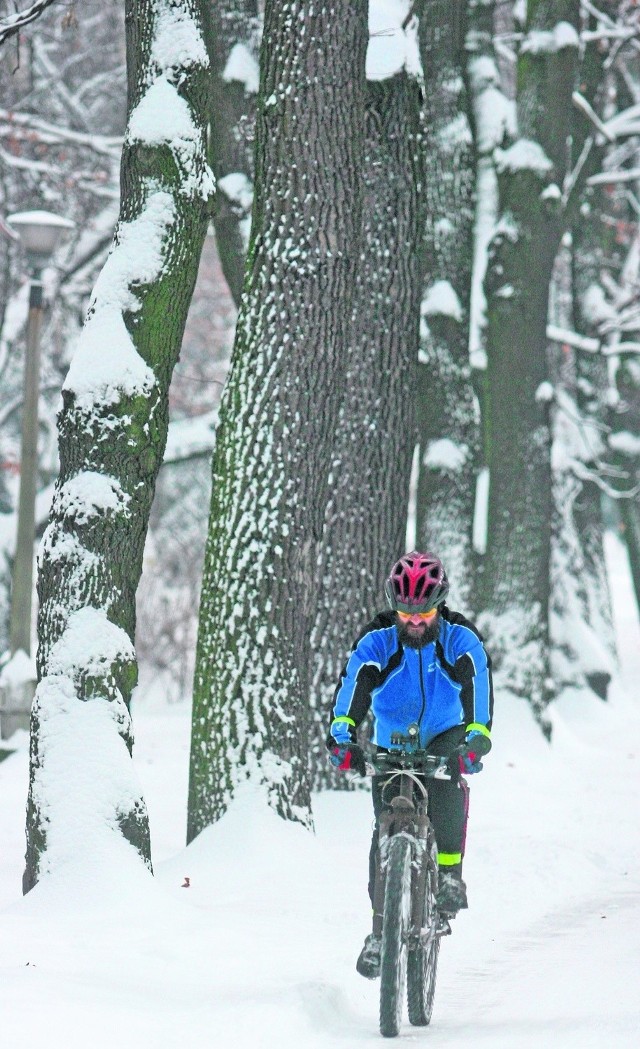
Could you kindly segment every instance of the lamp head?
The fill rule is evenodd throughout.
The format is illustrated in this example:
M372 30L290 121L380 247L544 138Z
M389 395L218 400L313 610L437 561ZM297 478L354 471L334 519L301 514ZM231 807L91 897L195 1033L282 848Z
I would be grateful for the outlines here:
M19 235L21 243L25 249L30 267L35 271L39 271L46 265L61 241L65 233L74 228L74 222L43 210L36 210L16 213L7 216L7 221L11 228Z

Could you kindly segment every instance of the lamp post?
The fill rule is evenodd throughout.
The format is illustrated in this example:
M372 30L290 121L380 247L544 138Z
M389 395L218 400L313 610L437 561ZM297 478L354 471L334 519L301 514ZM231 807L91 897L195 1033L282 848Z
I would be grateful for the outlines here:
M33 553L38 463L38 423L40 338L43 310L42 270L50 259L65 233L74 226L74 222L45 211L31 211L9 215L7 220L11 228L17 233L26 252L30 276L30 288L25 367L21 451L21 464L16 551L13 569L10 632L11 655L22 649L29 656L31 645L31 613L33 574Z

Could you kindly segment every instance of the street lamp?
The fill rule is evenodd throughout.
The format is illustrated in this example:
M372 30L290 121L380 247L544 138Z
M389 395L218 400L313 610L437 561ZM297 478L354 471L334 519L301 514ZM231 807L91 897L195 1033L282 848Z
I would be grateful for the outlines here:
M21 449L21 466L16 549L12 580L10 643L12 655L21 649L29 656L31 645L31 618L33 553L38 462L37 458L40 338L43 310L43 291L41 272L53 254L65 233L74 227L74 222L45 211L28 211L7 216L8 224L18 236L26 252L30 276L30 288L25 367Z

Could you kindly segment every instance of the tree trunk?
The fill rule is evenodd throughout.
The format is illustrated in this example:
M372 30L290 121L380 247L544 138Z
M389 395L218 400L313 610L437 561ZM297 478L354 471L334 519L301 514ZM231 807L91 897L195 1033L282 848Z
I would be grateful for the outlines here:
M475 161L468 115L469 100L465 80L464 43L466 27L466 0L427 0L421 11L419 34L421 58L425 77L424 140L427 219L425 245L426 290L422 300L418 381L418 431L420 444L416 523L417 546L434 551L444 561L451 583L451 599L454 605L469 611L473 576L472 532L479 449L479 407L472 387L469 357L469 312L473 247Z
M551 527L552 514L549 411L546 358L546 331L551 273L565 220L560 194L567 165L567 143L573 119L571 97L575 84L578 56L579 0L534 0L528 4L526 31L518 62L518 112L520 140L499 156L499 184L502 217L493 241L485 285L488 305L488 390L486 414L490 476L487 549L482 586L487 628L503 685L528 699L538 717L550 699L548 618Z
M334 8L308 0L266 0L256 136L256 188L247 272L229 379L223 396L214 459L210 524L203 579L194 692L188 831L189 840L224 812L239 783L246 779L264 785L270 803L282 817L310 824L306 700L312 655L309 639L318 583L317 563L328 493L328 478L343 385L361 219L360 174L363 159L367 4L358 0L337 19Z
M391 564L403 552L415 423L415 363L417 354L420 286L420 241L419 188L422 182L418 149L420 95L418 83L403 72L387 80L367 84L368 91L364 179L363 242L353 308L354 323L349 350L344 394L331 471L331 498L327 508L320 560L320 582L312 637L313 669L311 692L313 723L310 744L313 788L348 787L347 779L328 764L325 742L335 688L348 653L362 627L383 604L382 585Z
M633 585L639 610L640 606L640 388L640 363L637 358L630 356L620 358L616 372L616 385L620 400L613 418L613 431L609 436L609 460L622 474L614 484L619 493L619 506L623 532L622 537L627 547Z
M588 471L596 472L605 450L603 435L608 413L608 370L605 356L564 348L563 358L569 363L570 375L558 376L565 389L557 395L554 426L554 515L551 584L551 617L550 621L552 674L558 688L590 688L604 700L616 665L615 641L603 543L602 491L594 481L587 479ZM598 334L588 310L589 297L599 284L604 260L601 241L602 221L593 193L590 205L585 201L579 222L573 224L571 256L572 316L556 319L562 328L565 321L575 330L589 336ZM584 476L579 476L581 464L584 468Z
M94 860L122 835L150 865L149 829L145 805L130 760L133 739L128 704L138 674L134 648L135 599L151 502L166 440L169 384L178 354L207 224L213 180L206 162L207 91L208 60L201 35L200 0L128 0L126 8L129 117L121 167L122 204L112 250L97 282L82 335L63 388L63 405L59 417L60 473L40 556L38 646L39 683L32 713L25 891L45 872L90 854Z
M258 57L260 34L257 0L205 0L206 32L211 63L210 115L214 172L217 186L216 206L213 219L222 268L236 307L239 307L243 284L253 196L253 177L255 110L259 76Z

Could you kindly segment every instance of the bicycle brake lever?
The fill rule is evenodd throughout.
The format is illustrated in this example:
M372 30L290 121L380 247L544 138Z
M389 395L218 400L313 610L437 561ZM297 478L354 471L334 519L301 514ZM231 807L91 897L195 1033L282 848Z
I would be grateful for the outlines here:
M452 778L451 774L448 769L448 765L444 764L435 770L433 776L434 779L445 780L451 780Z

